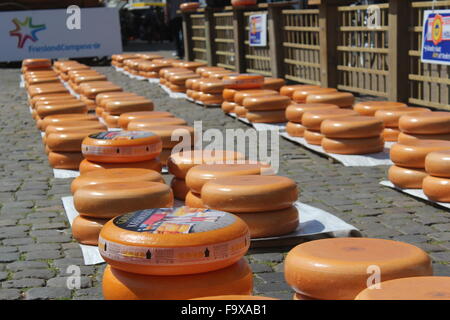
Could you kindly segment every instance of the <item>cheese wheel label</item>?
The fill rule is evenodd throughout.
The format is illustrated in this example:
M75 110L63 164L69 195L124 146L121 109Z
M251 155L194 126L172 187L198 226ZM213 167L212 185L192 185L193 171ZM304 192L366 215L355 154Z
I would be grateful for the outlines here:
M102 132L90 135L89 136L90 138L104 140L133 140L141 138L145 138L150 137L156 135L150 132L140 131L105 131L107 132Z

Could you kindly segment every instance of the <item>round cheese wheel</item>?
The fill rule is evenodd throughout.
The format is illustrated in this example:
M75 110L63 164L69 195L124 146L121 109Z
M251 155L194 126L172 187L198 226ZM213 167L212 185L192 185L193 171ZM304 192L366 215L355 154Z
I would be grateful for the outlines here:
M82 151L85 158L92 161L116 163L119 162L136 162L154 159L160 154L162 147L161 138L152 132L134 131L107 131L90 135L83 140L82 145Z
M106 76L102 75L82 75L73 78L73 83L77 84L78 85L85 82L96 81L107 80Z
M233 176L220 178L210 181L203 185L201 192L201 196L202 200L207 207L234 213L270 211L283 209L292 206L297 199L298 190L295 182L288 178L280 176L246 175L241 176Z
M202 92L198 91L193 91L191 95L192 95L192 99L196 100L197 102L202 94Z
M311 94L318 94L335 93L338 91L337 90L333 88L323 88L312 86L309 86L295 90L293 94L292 95L292 100L293 100L298 103L305 103L306 101L307 96Z
M149 128L146 132L150 132L155 134L161 138L162 144L162 148L165 149L173 148L175 146L181 143L185 146L190 146L194 144L195 131L193 127L181 125L162 125L160 126L156 125ZM133 122L130 123L133 124Z
M221 109L226 113L230 113L234 112L234 108L238 105L236 103L232 102L224 101L221 106Z
M175 116L172 113L163 111L142 111L138 112L129 112L121 114L119 118L119 124L122 129L127 129L129 122L140 119L162 118L171 118Z
M81 152L81 147L83 139L89 135L94 133L99 130L94 129L92 130L85 130L73 132L53 133L49 134L46 138L46 144L51 151L62 152Z
M330 104L301 104L291 103L286 109L286 117L289 121L297 123L301 123L303 114L308 111L323 110L336 109L340 108L338 106Z
M185 93L186 91L186 87L183 85L179 85L171 84L168 86L171 91L174 92Z
M201 199L201 195L190 191L189 190L185 197L185 204L187 207L194 208L206 208Z
M425 112L412 115L407 114L400 117L399 123L399 127L401 131L406 133L425 134L446 134L450 133L450 112Z
M49 77L39 77L29 79L26 83L27 83L27 86L32 85L46 83L58 83L59 81L59 80L56 76L53 76Z
M298 293L294 293L293 298L293 300L319 300L317 299L316 299L302 295Z
M277 110L255 111L247 111L246 116L247 120L248 120L253 123L281 123L286 122L285 112L284 108L283 110Z
M440 202L450 202L450 179L448 178L436 177L428 175L423 179L422 188L424 193L430 200Z
M80 94L84 95L86 98L95 100L96 95L101 93L122 91L122 88L118 86L114 85L97 85L90 87L87 86L83 87L83 85L87 85L91 83L84 83L79 86L80 92Z
M218 79L211 79L207 81L201 81L199 86L199 90L202 92L212 94L216 94L221 96L222 98L222 93L224 89L224 85L222 81Z
M340 117L336 119L327 119L322 122L320 128L321 133L325 136L331 138L367 138L380 136L383 131L384 127L383 121L378 119L374 117L364 116L352 116L350 117Z
M141 100L124 100L110 101L105 104L105 110L111 114L118 115L129 112L149 111L153 111L154 107L153 102L148 99L143 99Z
M429 152L438 151L450 150L450 141L428 140L414 140L405 144L399 143L395 144L391 147L390 156L391 160L398 166L413 168L425 168L425 158Z
M382 109L375 112L374 116L384 122L385 127L392 128L398 128L399 121L400 117L406 114L416 114L424 112L431 112L431 110L424 108L402 107L391 109Z
M400 130L393 128L384 128L382 132L382 135L385 141L396 142L398 141L399 134L401 133Z
M416 134L400 132L398 136L398 142L401 143L405 144L418 140L439 140L450 141L450 134Z
M185 151L177 153L172 154L168 160L168 171L176 177L181 179L185 179L187 172L192 168L198 165L209 164L209 165L216 164L221 164L234 162L237 160L241 160L245 159L245 155L238 152L231 151L225 150L195 150L191 151Z
M113 168L111 169L99 170L95 170L84 173L79 176L72 181L71 186L71 190L72 194L76 192L79 188L89 185L95 185L103 183L116 182L125 182L144 181L165 183L160 173L153 170L144 169L138 168Z
M242 106L243 104L244 99L248 97L265 96L275 95L279 95L277 91L273 90L272 90L252 89L254 90L245 90L237 91L234 95L234 102Z
M83 131L94 130L98 132L106 129L106 126L98 121L80 120L79 121L73 120L69 120L64 122L55 124L51 124L46 127L45 132L45 137L53 133L77 132Z
M49 152L48 155L48 159L50 166L56 169L78 170L80 163L83 159L83 155L79 152Z
M43 131L50 125L60 125L66 122L79 121L89 121L98 122L98 118L94 115L86 114L60 114L62 115L57 115L49 116L45 117L40 124L39 128Z
M265 79L264 77L264 82L262 88L265 89L275 90L279 91L285 84L286 83L284 79L280 78L274 78L266 77Z
M203 76L203 73L207 71L224 71L225 69L221 67L217 67L203 66L205 67L201 67L197 68L195 72L198 74Z
M213 94L202 92L198 98L195 100L197 100L205 104L206 105L219 105L223 102L223 98L221 94Z
M184 3L180 4L179 9L183 12L188 12L197 10L199 7L199 3L197 2L186 2L188 3Z
M316 131L305 129L303 133L303 136L307 143L314 145L321 145L322 141L324 137L321 133Z
M235 300L233 301L242 300L249 300L247 301L256 300L279 300L279 299L261 296L241 295L222 295L220 296L212 296L199 298L191 299L194 300Z
M243 101L243 105L247 110L252 111L278 110L285 110L290 103L290 99L288 97L280 95L270 95L268 96L254 96L246 97Z
M245 118L247 114L248 110L244 107L239 105L236 105L233 110L236 115L241 118Z
M50 94L61 93L67 93L69 92L64 86L60 84L48 83L49 84L44 84L32 85L28 87L28 93L30 97L34 97L38 95Z
M437 151L428 153L425 159L425 169L428 174L432 176L450 178L450 150L448 151Z
M428 175L423 169L418 169L406 168L393 165L389 168L388 175L388 179L397 187L407 189L422 189L422 182L424 178Z
M346 109L324 109L320 110L314 110L308 111L303 114L302 121L302 125L308 129L316 131L320 131L321 125L322 122L327 119L332 119L337 118L354 116L359 115L355 111Z
M238 90L233 89L225 88L222 93L222 95L225 101L232 102L234 102L234 97Z
M313 93L308 95L305 101L307 103L323 103L334 104L342 108L351 107L355 100L353 93L343 92L332 92L330 93Z
M102 116L103 112L105 112L104 108L98 107L95 108L95 113L97 117L101 117Z
M237 161L236 163L226 164L207 164L194 166L186 173L186 184L191 191L200 194L204 184L208 182L219 178L226 177L248 175L257 175L264 174L266 175L273 174L273 170L268 165L256 163L240 163Z
M384 148L384 139L380 136L376 137L366 138L355 138L351 139L337 138L333 138L323 137L321 144L323 148L326 152L338 154L351 154L355 155L362 154L367 154L383 152Z
M286 125L286 133L293 137L304 137L305 127L302 127L304 126L298 123L288 121Z
M123 271L107 266L103 275L102 286L104 296L106 300L183 300L203 297L206 295L248 295L252 294L253 286L253 277L252 270L244 258L225 268L205 273L190 274L190 275L161 276L141 275Z
M107 223L102 230L99 239L99 251L105 261L115 268L140 274L166 276L209 272L227 267L240 260L248 250L250 242L248 227L241 219L229 213L207 209L180 207L175 208L162 208L143 210L130 213L114 218Z
M191 73L175 74L171 75L168 79L172 84L185 87L185 84L186 80L196 78L200 78L200 75L199 75L192 72Z
M382 101L363 101L365 102L360 102L355 104L353 108L355 111L362 115L370 116L374 116L377 111L382 110L388 110L392 111L395 110L408 108L409 107L405 104L400 102Z
M109 219L100 219L78 216L73 220L72 227L72 234L75 240L82 244L88 245L92 245L97 246L98 242L98 238L101 230L103 226Z
M425 276L421 277L411 277L385 281L381 281L379 288L367 288L360 292L355 298L355 300L450 300L450 277L438 276Z
M171 186L175 199L181 200L185 200L186 196L186 195L189 191L189 189L186 184L185 180L176 178L174 177L171 181Z
M97 218L112 218L122 214L134 211L152 208L169 207L173 205L173 195L170 187L162 183L145 181L133 181L131 182L110 182L92 185L86 185L77 189L74 195L74 206L80 215Z
M145 130L147 131L152 129L149 129L155 126L161 126L166 125L170 126L179 125L186 125L187 123L184 119L173 117L164 117L162 118L144 118L132 120L128 123L128 130Z
M306 242L295 247L287 255L284 263L285 269L285 280L297 293L318 299L341 300L347 300L354 299L359 292L367 287L368 280L371 275L370 267L377 266L381 276L384 281L398 278L431 275L432 271L431 260L423 250L410 244L390 240L366 238L331 238ZM330 291L330 287L336 288Z
M69 101L77 101L77 99L69 93L62 93L64 94L59 94L39 95L34 97L30 99L29 103L33 109L36 107L37 102L41 102L60 101L68 100Z
M26 59L22 61L22 66L28 68L26 69L43 68L49 68L53 65L52 64L50 59L38 58L35 58L31 59Z
M162 166L160 159L156 158L150 160L138 162L118 163L110 163L92 162L86 159L85 159L80 163L79 170L81 175L88 172L96 170L104 169L127 168L138 168L152 170L159 172L161 172Z
M84 114L87 112L87 108L85 104L81 102L70 102L66 103L57 103L45 105L37 105L36 110L38 115L42 118L52 115L63 114L68 114L79 113Z
M267 212L241 213L234 213L239 217L249 226L251 239L259 238L276 237L290 233L296 230L299 224L299 214L296 207L293 206L285 209Z
M236 75L227 75L222 78L225 88L238 89L246 89L261 88L264 83L264 78L262 75L254 74L240 74Z
M96 105L104 107L103 106L103 100L112 99L121 99L127 97L134 97L138 96L134 93L121 91L119 92L109 92L98 94L95 98Z
M120 128L119 123L118 125L119 116L115 115L112 115L105 112L103 114L103 116L104 120L108 127L109 128ZM106 117L105 114L105 113L106 113Z

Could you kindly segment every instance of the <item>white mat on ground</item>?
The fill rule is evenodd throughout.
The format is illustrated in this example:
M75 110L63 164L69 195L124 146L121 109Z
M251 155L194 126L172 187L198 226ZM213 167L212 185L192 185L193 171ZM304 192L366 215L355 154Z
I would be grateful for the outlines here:
M74 170L60 169L53 169L54 177L56 178L60 178L64 179L69 178L75 178L79 176L80 175L79 171Z
M173 92L168 88L165 86L160 84L160 87L168 94L170 98L177 99L186 99L187 97L185 93L177 92Z
M259 243L263 243L266 241L304 237L306 238L311 236L325 234L336 237L361 236L359 230L335 216L323 210L298 202L296 202L296 206L300 212L300 218L301 222L297 230L284 236L258 239L253 239L252 242ZM98 248L94 246L80 245L82 251L85 264L88 265L98 264L104 262L98 251ZM61 197L66 214L71 225L73 221L78 214L74 206L72 196ZM175 206L181 206L185 204L181 201L175 200Z
M99 122L105 125L106 127L107 125L107 124L102 117L98 117ZM120 128L109 128L108 126L108 131L122 131L122 129Z
M147 79L149 83L154 84L158 84L160 83L160 79L158 78L151 78Z
M25 86L24 76L22 75L20 75L20 79L19 86L20 88L24 88Z
M438 205L438 206L450 209L450 203L446 203L433 201L428 198L424 193L422 189L405 189L399 188L394 185L389 181L381 181L380 184L384 186L392 188L401 192L404 193L411 195L414 197L422 199L430 203Z
M281 132L285 130L285 123L276 123L272 124L264 123L252 123L253 127L258 131L272 131L272 130L276 131Z
M228 115L239 120L240 121L247 124L252 125L246 118L239 117L234 113L228 113Z
M325 152L321 146L312 145L307 143L303 138L289 136L286 132L281 132L280 135L286 139L297 143L307 148L322 154L324 154L340 162L345 166L367 166L390 165L394 164L390 161L389 151L385 148L384 152L377 153L373 154L361 155L342 155L329 153Z

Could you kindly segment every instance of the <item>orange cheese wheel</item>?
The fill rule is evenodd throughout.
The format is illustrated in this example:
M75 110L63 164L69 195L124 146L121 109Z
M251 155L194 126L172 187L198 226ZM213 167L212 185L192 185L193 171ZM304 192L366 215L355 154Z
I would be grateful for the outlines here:
M77 99L69 93L63 93L61 94L57 94L39 95L34 97L29 100L29 102L32 108L35 108L35 106L38 101L44 102L45 101L58 101L65 100L76 101Z
M234 112L234 108L238 105L236 103L232 102L224 101L221 106L221 109L226 113L230 113Z
M199 3L197 2L186 2L188 3L184 3L180 4L179 9L183 12L187 12L194 11L199 8Z
M308 111L321 110L338 109L339 107L335 105L329 104L301 104L291 103L286 109L286 116L287 120L293 122L297 123L301 123L303 114Z
M27 83L27 86L32 85L46 83L57 83L60 81L56 76L52 76L52 77L39 77L29 79L26 83Z
M193 72L189 73L179 74L174 74L170 76L168 80L173 84L179 86L185 86L185 84L186 80L196 78L200 78L200 75L196 74Z
M26 69L43 68L50 68L52 64L50 59L40 58L35 58L33 59L26 59L22 61L22 66L28 68Z
M248 295L252 294L253 286L253 277L252 270L244 258L225 268L210 272L187 275L165 276L152 276L135 274L115 269L107 266L104 273L102 283L103 295L106 300L183 300L203 297L206 295Z
M134 93L121 91L119 92L108 92L99 94L95 97L95 101L96 105L104 107L103 102L103 100L114 99L121 99L130 97L134 97L138 96Z
M91 171L104 169L127 168L137 168L153 170L161 173L162 165L159 159L155 158L150 160L138 162L116 163L108 163L94 162L84 159L80 164L79 168L80 174L83 174Z
M129 112L121 114L119 120L119 124L122 129L127 129L129 122L140 119L161 118L166 118L166 117L170 118L175 116L172 113L163 111L142 111L138 112Z
M384 139L380 136L376 137L364 138L342 139L344 138L332 138L324 137L321 142L322 147L326 152L338 154L356 155L363 154L369 154L374 153L383 152L384 148Z
M245 90L237 91L234 95L234 102L238 104L239 105L243 105L243 102L245 98L249 97L264 96L275 95L279 95L277 91L273 90L272 90L252 89L254 90Z
M377 118L383 121L386 127L391 128L398 128L399 121L400 117L406 114L416 114L424 112L431 112L431 110L424 108L402 107L391 109L385 109L377 110L374 115Z
M297 199L298 190L295 182L288 178L280 176L246 175L241 176L232 176L219 178L208 182L203 185L201 192L201 196L202 200L207 207L234 213L270 211L283 209L292 206Z
M85 104L81 102L71 102L69 103L57 103L45 105L41 105L37 104L36 109L38 115L42 118L52 115L62 114L79 113L87 113L87 108Z
M160 154L162 147L161 138L152 132L134 131L106 131L90 135L83 140L82 145L82 151L85 158L92 161L113 163L122 162L136 162L154 159Z
M242 160L246 157L242 153L226 150L195 150L191 151L185 151L177 153L172 154L168 160L168 171L176 177L181 179L185 179L187 172L192 168L198 165L209 164L209 165L216 164L221 164L233 162L237 160Z
M165 117L161 118L147 118L135 119L129 122L128 125L127 129L130 130L150 130L149 128L156 126L161 126L166 125L170 126L177 125L186 125L187 123L184 119L173 117Z
M110 101L105 104L105 110L111 114L118 115L129 112L148 111L153 111L154 107L153 102L148 99L143 99L141 100L126 100Z
M167 149L172 148L180 143L184 146L190 146L194 144L194 138L195 132L193 127L181 125L154 125L143 132L150 132L160 137L162 144L162 149ZM132 121L129 126L133 124ZM142 132L141 130L136 132ZM166 119L171 119L170 117ZM147 120L152 120L151 118Z
M52 133L78 132L81 131L92 130L101 131L106 129L106 126L98 121L80 120L79 121L73 120L69 120L64 122L55 124L51 124L46 127L45 132L45 137Z
M113 169L98 170L90 171L82 174L73 180L71 184L71 190L72 194L76 192L79 188L89 185L95 185L103 183L116 182L125 182L144 181L165 183L160 173L153 170L144 169L136 168L111 168Z
M247 110L252 111L278 110L285 110L290 103L290 99L288 97L280 95L271 95L267 96L246 97L243 101L243 105Z
M400 117L399 123L399 127L401 131L406 133L423 134L446 134L450 133L450 112L424 112L419 114L409 115L407 114Z
M78 85L85 82L96 81L107 80L106 76L102 75L84 75L82 76L78 76L73 78L73 83L77 84Z
M248 250L250 242L248 227L241 219L229 213L208 209L179 207L175 208L161 208L136 211L112 219L105 225L100 234L99 241L99 251L105 261L113 267L118 269L140 274L165 276L203 273L225 268L240 260Z
M438 151L450 150L450 141L428 140L415 140L404 144L398 143L393 145L391 148L390 155L391 160L397 165L399 166L411 168L425 168L425 158L429 152Z
M239 217L249 226L251 239L260 238L275 237L291 233L296 230L299 224L299 214L296 207L293 206L285 209L267 212L241 213L234 213Z
M424 193L430 200L440 202L450 202L450 179L448 178L436 177L428 175L423 179L422 188Z
M225 71L205 72L201 75L210 79L217 79L222 80L223 78L223 77L231 75L237 75L237 73L233 72L230 70L223 70Z
M428 153L425 159L425 169L428 174L432 176L450 178L450 151L436 151Z
M104 111L104 108L98 107L95 108L95 113L97 117L101 117Z
M398 138L398 142L401 143L408 143L412 141L419 140L439 140L450 141L450 133L448 134L416 134L400 132Z
M182 93L186 92L186 87L183 85L179 85L171 84L168 86L171 91L174 92L178 92Z
M198 91L192 91L191 95L192 97L192 99L197 100L195 101L199 100L199 99L202 94L202 92Z
M450 300L450 277L437 276L410 277L386 281L382 281L379 288L367 288L360 292L355 298L355 300Z
M264 83L264 78L262 75L254 74L240 74L236 75L228 75L223 77L223 82L226 88L237 89L246 89L261 88Z
M354 95L350 93L346 92L333 92L329 93L313 93L308 95L305 101L307 103L325 103L334 104L342 108L346 108L352 106L355 100Z
M112 218L122 214L138 210L153 208L168 207L173 205L173 195L170 187L162 183L145 181L134 181L130 182L110 182L85 186L78 188L74 194L74 206L80 215L97 218Z
M374 116L377 111L382 110L393 110L402 109L402 110L408 107L406 104L400 102L382 101L363 101L365 102L360 102L355 104L353 108L355 111L362 115L370 116Z
M228 164L211 164L197 165L189 170L186 175L186 186L193 192L200 194L204 184L208 182L219 178L226 177L248 175L253 175L268 174L272 173L271 168L263 164L240 163L237 161L236 163Z
M233 110L236 115L241 118L245 118L247 114L248 110L244 107L239 105L236 105Z
M305 103L306 101L307 96L311 94L318 94L335 93L338 91L337 90L333 88L323 88L312 86L308 86L294 91L292 95L292 100L293 100L298 103Z
M221 67L217 67L203 66L205 67L201 67L197 68L195 72L200 75L204 74L203 73L203 72L210 71L224 71L225 69Z
M286 122L285 111L284 109L280 110L276 110L256 111L247 111L246 116L247 120L248 120L253 123L281 123Z
M39 128L43 131L50 125L58 125L62 124L66 122L77 121L89 121L98 122L98 120L96 116L88 114L60 114L62 115L57 115L49 116L45 117L40 124Z
M185 197L185 204L187 207L194 208L206 208L203 203L201 199L201 195L199 194L194 193L190 191L189 190Z
M48 155L48 159L50 166L54 168L59 169L77 170L81 161L83 160L83 155L79 152L49 152Z
M100 219L78 216L73 220L72 227L72 234L75 240L82 244L88 245L92 245L97 246L98 242L98 238L101 230L103 226L109 219Z
M174 177L171 181L171 187L175 198L179 200L185 200L186 196L186 195L189 191L189 189L186 184L185 180L176 178Z
M115 115L112 115L106 112L103 112L103 118L109 129L110 128L120 128L119 123L118 125L119 116Z
M225 88L222 93L222 95L225 101L232 102L234 102L234 97L238 90L233 89Z
M319 300L317 299L316 299L302 295L298 293L294 293L293 298L293 300Z
M87 98L96 100L95 99L96 95L101 94L99 93L114 92L122 91L124 90L120 87L115 85L106 86L88 87L82 87L83 85L82 83L80 86L80 94L84 95ZM86 84L90 84L88 83L83 83Z
M324 120L329 119L354 116L359 115L355 111L351 110L343 109L323 109L321 110L316 110L308 111L303 114L302 121L302 125L308 129L316 131L320 131L321 124Z
M374 273L374 266L379 272L383 281L406 277L432 275L431 260L422 249L406 243L390 240L366 238L331 238L306 242L295 247L287 255L284 264L286 281L295 291L301 294L318 299L342 300L354 299L359 292L366 288L369 278Z
M350 117L340 117L336 119L327 119L322 122L320 128L321 133L325 136L331 138L367 138L380 136L383 131L384 127L383 121L378 119L374 117L364 116L352 116Z
M83 139L89 135L98 131L98 130L94 129L89 130L85 130L73 132L53 133L49 134L46 138L46 144L51 151L62 152L81 152L81 146Z
M266 77L265 79L264 77L264 82L262 87L263 89L267 89L279 91L285 84L286 83L284 79L280 78L276 78Z
M32 85L28 87L28 93L30 97L34 97L38 95L50 94L61 93L67 93L69 92L63 85L59 84L47 83L49 84L44 84Z
M222 81L217 79L217 80L209 79L211 80L200 82L199 90L204 93L217 94L221 96L224 89L224 85Z
M191 299L194 300L235 300L233 301L241 300L245 300L249 301L256 300L279 300L279 299L261 296L241 295L222 295L220 296L212 296L199 298Z
M302 127L304 126L298 123L288 121L286 125L286 133L293 137L304 137L305 127Z
M303 133L303 136L307 143L314 145L321 145L322 141L324 137L321 133L316 131L305 129Z
M401 133L400 130L393 128L387 128L383 129L382 135L385 141L396 142L398 141L399 134Z
M397 187L407 189L422 189L422 182L424 178L428 175L423 169L418 169L406 168L393 165L389 168L388 175L388 179Z
M202 92L198 98L197 100L205 104L206 105L219 105L223 102L223 98L221 94L213 94Z

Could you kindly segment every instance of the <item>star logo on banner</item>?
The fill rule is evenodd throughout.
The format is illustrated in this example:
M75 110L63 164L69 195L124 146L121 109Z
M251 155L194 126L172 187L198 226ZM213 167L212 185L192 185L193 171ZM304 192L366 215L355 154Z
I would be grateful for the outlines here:
M16 29L10 31L10 36L14 36L18 37L18 48L24 48L25 42L29 39L34 42L39 40L36 34L40 31L47 29L45 24L38 25L34 25L31 17L26 17L22 23L19 19L15 18L11 21L16 25Z

